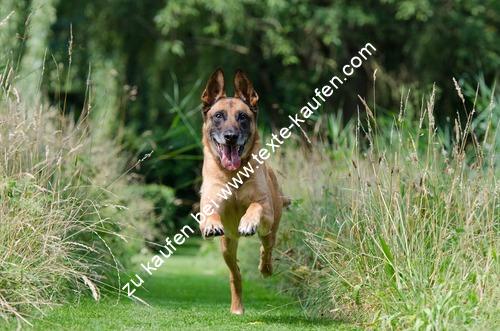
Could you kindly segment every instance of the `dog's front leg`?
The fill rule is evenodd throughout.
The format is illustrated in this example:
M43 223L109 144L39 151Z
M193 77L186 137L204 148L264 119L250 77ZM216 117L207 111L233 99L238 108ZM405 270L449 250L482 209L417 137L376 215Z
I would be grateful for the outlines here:
M249 236L253 235L258 231L260 236L264 236L270 233L272 222L272 215L268 215L266 212L266 206L260 203L254 202L249 205L249 206L244 214L241 219L238 227L238 231L241 236Z

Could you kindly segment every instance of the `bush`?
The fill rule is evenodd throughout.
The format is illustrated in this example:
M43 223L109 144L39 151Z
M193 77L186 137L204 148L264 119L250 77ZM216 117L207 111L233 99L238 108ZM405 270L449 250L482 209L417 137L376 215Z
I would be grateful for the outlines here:
M166 186L154 184L134 184L128 186L126 190L127 192L126 196L132 196L141 201L147 201L150 205L149 209L152 211L149 216L148 222L150 230L155 230L146 235L147 240L157 241L158 236L173 232L179 227L173 220L174 213L176 209L176 203L174 191L172 188ZM162 240L165 238L159 238Z

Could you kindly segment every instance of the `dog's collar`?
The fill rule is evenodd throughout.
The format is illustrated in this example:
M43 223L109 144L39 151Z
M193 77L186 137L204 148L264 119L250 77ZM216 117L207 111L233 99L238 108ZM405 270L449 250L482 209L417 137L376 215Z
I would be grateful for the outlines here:
M232 98L238 99L245 103L250 109L250 110L256 114L258 113L258 108L257 106L253 106L245 100L241 98L237 97L221 97L214 102L203 106L203 112L205 113L218 102L225 99Z

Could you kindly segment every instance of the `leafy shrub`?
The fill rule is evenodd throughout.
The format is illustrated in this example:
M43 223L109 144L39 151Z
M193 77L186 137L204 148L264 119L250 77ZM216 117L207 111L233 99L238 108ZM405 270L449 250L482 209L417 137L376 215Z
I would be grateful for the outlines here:
M148 221L150 229L154 229L154 233L149 233L146 239L156 241L158 237L167 233L175 231L178 226L173 220L174 213L176 209L176 201L174 191L172 188L166 186L154 184L134 184L128 186L126 196L133 196L140 200L146 201L151 204L150 208L152 212Z

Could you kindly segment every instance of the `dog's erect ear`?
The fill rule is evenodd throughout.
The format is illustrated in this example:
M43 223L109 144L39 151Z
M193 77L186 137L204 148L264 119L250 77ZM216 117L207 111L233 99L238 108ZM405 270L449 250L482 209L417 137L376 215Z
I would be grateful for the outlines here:
M211 105L216 101L221 98L226 96L224 88L224 75L222 69L218 68L210 77L207 84L205 89L201 97L203 104L203 112L206 112Z
M258 95L254 89L252 84L245 74L242 70L237 70L234 79L235 96L243 100L248 103L253 111L256 111L256 106L259 98Z

